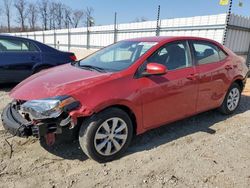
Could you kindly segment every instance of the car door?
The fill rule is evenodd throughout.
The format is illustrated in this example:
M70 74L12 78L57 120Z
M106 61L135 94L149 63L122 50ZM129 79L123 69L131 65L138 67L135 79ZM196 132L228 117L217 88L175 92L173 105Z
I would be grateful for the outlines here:
M223 100L228 88L230 83L230 79L228 76L230 73L231 68L230 67L230 57L221 49L216 45L210 42L206 41L191 41L191 48L193 49L193 53L196 61L197 67L197 72L199 76L198 79L199 84L197 106L197 112L205 111L219 106Z
M158 75L146 77L142 77L137 80L140 82L141 88L142 103L143 121L144 125L146 129L156 127L163 124L189 116L195 113L196 111L197 92L198 88L196 77L196 71L195 66L193 66L192 60L190 54L189 46L187 41L179 41L175 42L169 43L163 46L158 50L150 57L147 60L141 68L144 69L145 65L152 62L162 64L166 66L168 70L165 75Z
M32 74L32 68L33 66L41 61L41 56L40 52L36 46L32 43L28 41L19 39L11 38L0 38L0 81L3 82L17 82L21 81L27 77Z

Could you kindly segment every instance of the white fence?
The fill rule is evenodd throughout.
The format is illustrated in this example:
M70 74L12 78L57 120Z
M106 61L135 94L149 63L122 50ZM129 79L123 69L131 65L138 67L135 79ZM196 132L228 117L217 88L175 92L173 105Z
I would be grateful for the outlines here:
M237 15L231 15L230 21L228 27L228 32L227 30L225 45L231 49L235 52L241 55L246 56L247 56L248 53L250 49L250 17L244 17Z
M86 28L80 28L56 30L31 32L15 33L13 35L34 39L59 49L69 51L75 48L97 49L123 39L139 37L155 36L158 32L160 36L196 36L208 38L215 40L221 43L225 40L225 45L227 46L239 54L245 56L249 53L250 35L250 17L243 17L236 15L231 15L229 24L227 21L227 14L219 14L217 15L200 16L183 18L165 19L160 20L160 24L157 28L157 21L151 21L135 23L129 23L113 25L97 26Z
M60 49L63 50L68 50L73 47L80 48L99 48L111 44L117 40L121 40L131 38L151 36L156 36L157 25L156 21L148 21L146 22L133 23L117 24L116 26L112 25L98 26L90 27L87 31L87 28L79 28L69 29L55 30L32 32L14 33L14 35L19 36L31 38ZM161 20L160 23L159 34L162 36L178 36L182 35L197 36L209 38L221 42L223 38L223 36L226 20L226 14L218 14L220 15L201 16L184 18L166 19Z

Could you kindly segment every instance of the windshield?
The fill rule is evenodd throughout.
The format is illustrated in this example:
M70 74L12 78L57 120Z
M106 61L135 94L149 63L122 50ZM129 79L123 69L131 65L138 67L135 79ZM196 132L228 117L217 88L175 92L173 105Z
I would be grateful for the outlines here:
M127 68L131 65L140 57L144 54L153 46L157 44L157 42L148 42L128 41L122 41L107 47L95 53L80 61L78 64L81 67L93 67L101 69L107 71L119 71L123 70Z

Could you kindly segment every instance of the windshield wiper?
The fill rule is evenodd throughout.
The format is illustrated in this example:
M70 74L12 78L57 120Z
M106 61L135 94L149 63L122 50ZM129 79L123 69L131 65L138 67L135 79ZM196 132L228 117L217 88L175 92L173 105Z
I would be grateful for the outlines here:
M95 70L99 72L107 72L104 68L96 67L98 66L88 65L80 65L79 67L84 69L91 70Z

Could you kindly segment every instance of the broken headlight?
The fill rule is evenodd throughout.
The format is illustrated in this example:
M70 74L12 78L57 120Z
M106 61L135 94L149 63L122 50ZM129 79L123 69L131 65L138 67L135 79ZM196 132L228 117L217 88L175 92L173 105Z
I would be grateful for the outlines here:
M80 103L73 98L74 97L66 96L59 96L51 98L36 100L31 100L26 102L22 104L20 109L23 113L27 113L29 114L31 119L41 120L42 119L55 118L59 117L62 113L64 111L69 111L73 109L78 107Z

